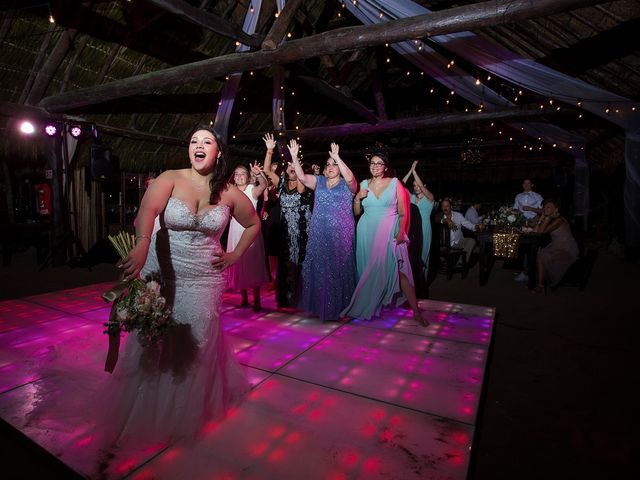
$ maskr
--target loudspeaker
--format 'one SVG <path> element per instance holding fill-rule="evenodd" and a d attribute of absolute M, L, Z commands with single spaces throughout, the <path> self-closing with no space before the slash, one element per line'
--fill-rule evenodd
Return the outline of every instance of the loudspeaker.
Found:
<path fill-rule="evenodd" d="M 91 178 L 96 181 L 104 181 L 110 178 L 114 172 L 114 163 L 111 149 L 107 147 L 99 145 L 93 145 L 91 148 L 91 155 L 90 170 Z"/>

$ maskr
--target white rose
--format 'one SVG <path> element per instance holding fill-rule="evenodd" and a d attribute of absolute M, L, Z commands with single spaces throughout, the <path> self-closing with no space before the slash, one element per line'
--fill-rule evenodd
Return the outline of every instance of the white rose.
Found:
<path fill-rule="evenodd" d="M 507 216 L 507 219 L 509 223 L 513 223 L 517 220 L 516 219 L 515 215 L 512 214 Z"/>
<path fill-rule="evenodd" d="M 159 295 L 160 291 L 160 284 L 155 281 L 151 281 L 146 284 L 146 290 L 153 293 L 157 295 Z"/>
<path fill-rule="evenodd" d="M 126 309 L 118 309 L 116 313 L 116 315 L 119 321 L 126 321 L 128 318 L 129 317 L 128 312 Z"/>

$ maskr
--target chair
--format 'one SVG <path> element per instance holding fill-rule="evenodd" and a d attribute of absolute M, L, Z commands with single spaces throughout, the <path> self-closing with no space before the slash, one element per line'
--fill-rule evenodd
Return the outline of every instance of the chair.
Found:
<path fill-rule="evenodd" d="M 466 259 L 466 253 L 463 248 L 452 247 L 450 244 L 450 230 L 447 225 L 440 224 L 436 224 L 438 242 L 439 263 L 437 272 L 445 274 L 448 281 L 452 277 L 454 273 L 460 272 L 464 280 L 468 272 L 468 265 Z"/>

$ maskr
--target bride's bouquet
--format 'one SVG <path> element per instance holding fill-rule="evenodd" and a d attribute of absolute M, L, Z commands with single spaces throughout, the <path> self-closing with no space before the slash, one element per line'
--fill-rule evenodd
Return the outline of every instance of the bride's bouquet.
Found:
<path fill-rule="evenodd" d="M 110 349 L 105 370 L 112 371 L 117 360 L 117 350 L 119 346 L 120 332 L 127 332 L 136 331 L 139 342 L 144 346 L 156 343 L 168 329 L 176 324 L 175 320 L 170 316 L 172 312 L 161 293 L 161 283 L 158 275 L 150 275 L 144 279 L 136 279 L 120 282 L 102 296 L 107 302 L 114 302 L 105 332 L 110 336 Z M 122 260 L 125 258 L 135 245 L 135 237 L 129 233 L 121 232 L 114 236 L 109 235 L 108 238 Z"/>

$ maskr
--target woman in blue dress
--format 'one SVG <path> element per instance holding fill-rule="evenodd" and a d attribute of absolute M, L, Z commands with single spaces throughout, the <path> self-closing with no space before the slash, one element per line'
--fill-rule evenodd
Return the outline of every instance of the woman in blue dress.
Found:
<path fill-rule="evenodd" d="M 354 237 L 354 219 L 352 207 L 353 197 L 359 186 L 352 172 L 339 155 L 339 146 L 333 142 L 324 169 L 324 175 L 305 174 L 298 159 L 299 146 L 293 139 L 289 145 L 293 165 L 298 179 L 308 188 L 315 191 L 314 206 L 310 224 L 306 254 L 302 269 L 302 291 L 298 307 L 319 316 L 322 321 L 332 321 L 339 320 L 341 311 L 348 305 L 356 284 Z"/>
<path fill-rule="evenodd" d="M 411 203 L 417 206 L 421 216 L 422 238 L 421 250 L 420 254 L 422 275 L 425 282 L 428 276 L 429 258 L 432 236 L 432 231 L 430 218 L 434 205 L 434 196 L 426 187 L 417 173 L 416 169 L 418 162 L 417 160 L 413 162 L 410 170 L 403 179 L 405 186 L 411 175 L 413 175 L 413 189 L 414 193 L 411 194 Z"/>
<path fill-rule="evenodd" d="M 362 182 L 359 191 L 354 200 L 354 213 L 359 217 L 356 234 L 356 261 L 359 280 L 350 303 L 342 313 L 346 316 L 364 319 L 370 319 L 375 316 L 379 316 L 383 307 L 402 304 L 407 300 L 414 313 L 414 319 L 424 326 L 428 324 L 422 315 L 417 303 L 407 246 L 407 235 L 409 224 L 409 194 L 396 177 L 388 177 L 388 158 L 384 152 L 379 151 L 373 154 L 369 162 L 370 178 Z"/>

